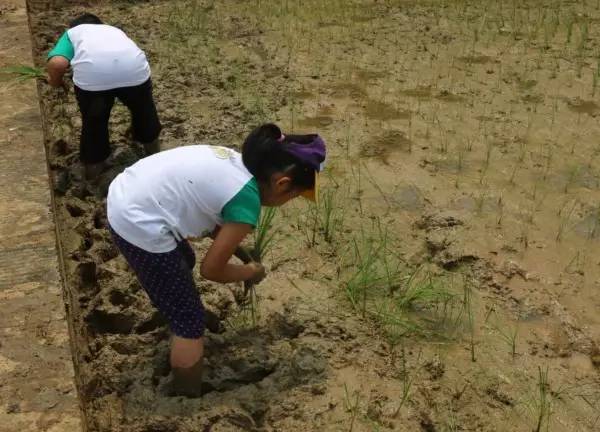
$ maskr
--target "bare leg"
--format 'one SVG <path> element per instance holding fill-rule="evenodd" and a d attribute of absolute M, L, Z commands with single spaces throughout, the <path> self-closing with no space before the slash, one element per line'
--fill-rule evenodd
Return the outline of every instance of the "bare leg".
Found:
<path fill-rule="evenodd" d="M 97 179 L 98 177 L 102 172 L 105 167 L 105 163 L 103 162 L 99 162 L 101 163 L 89 164 L 84 164 L 84 171 L 85 179 L 89 181 L 92 181 Z"/>
<path fill-rule="evenodd" d="M 159 138 L 156 138 L 156 139 L 148 143 L 143 143 L 143 145 L 146 155 L 149 155 L 157 153 L 160 151 L 160 143 Z"/>
<path fill-rule="evenodd" d="M 191 397 L 197 397 L 201 395 L 202 373 L 204 342 L 203 337 L 196 339 L 185 339 L 174 335 L 171 345 L 170 361 L 173 375 L 172 384 L 173 394 Z"/>

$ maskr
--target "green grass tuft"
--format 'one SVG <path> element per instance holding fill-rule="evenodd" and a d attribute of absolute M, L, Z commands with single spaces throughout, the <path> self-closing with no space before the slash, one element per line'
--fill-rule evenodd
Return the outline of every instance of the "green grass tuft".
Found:
<path fill-rule="evenodd" d="M 37 78 L 46 79 L 46 74 L 44 69 L 36 67 L 24 65 L 13 65 L 0 68 L 0 75 L 7 75 L 13 78 L 17 81 L 25 81 L 31 79 L 39 79 Z"/>

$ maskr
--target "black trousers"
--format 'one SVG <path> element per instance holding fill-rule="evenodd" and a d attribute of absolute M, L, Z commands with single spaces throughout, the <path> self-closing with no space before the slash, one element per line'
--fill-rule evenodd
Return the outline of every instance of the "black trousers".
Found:
<path fill-rule="evenodd" d="M 142 143 L 150 143 L 158 137 L 161 127 L 157 112 L 152 95 L 152 82 L 149 78 L 146 82 L 137 86 L 118 88 L 100 91 L 88 91 L 75 86 L 75 93 L 82 117 L 82 126 L 80 142 L 80 158 L 83 163 L 93 164 L 104 161 L 110 154 L 109 130 L 108 129 L 110 114 L 116 97 L 130 110 L 132 117 L 133 138 Z"/>

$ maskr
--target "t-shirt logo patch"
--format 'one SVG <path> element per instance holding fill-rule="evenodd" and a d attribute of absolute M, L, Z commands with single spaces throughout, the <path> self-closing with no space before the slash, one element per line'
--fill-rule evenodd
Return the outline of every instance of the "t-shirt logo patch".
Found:
<path fill-rule="evenodd" d="M 222 159 L 228 159 L 232 157 L 233 155 L 233 151 L 225 147 L 211 146 L 211 148 L 213 151 L 216 157 Z"/>

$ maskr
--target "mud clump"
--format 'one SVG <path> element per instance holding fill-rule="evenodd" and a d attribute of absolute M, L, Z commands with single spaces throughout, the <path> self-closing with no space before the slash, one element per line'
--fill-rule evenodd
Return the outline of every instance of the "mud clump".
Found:
<path fill-rule="evenodd" d="M 416 228 L 424 230 L 429 231 L 436 229 L 442 229 L 460 226 L 464 225 L 464 222 L 455 215 L 451 214 L 438 213 L 434 214 L 426 214 L 421 217 L 415 224 Z"/>
<path fill-rule="evenodd" d="M 272 330 L 272 337 L 281 337 L 291 339 L 297 338 L 305 329 L 305 324 L 298 320 L 291 320 L 287 317 L 281 314 L 277 313 L 270 318 L 269 326 Z"/>

